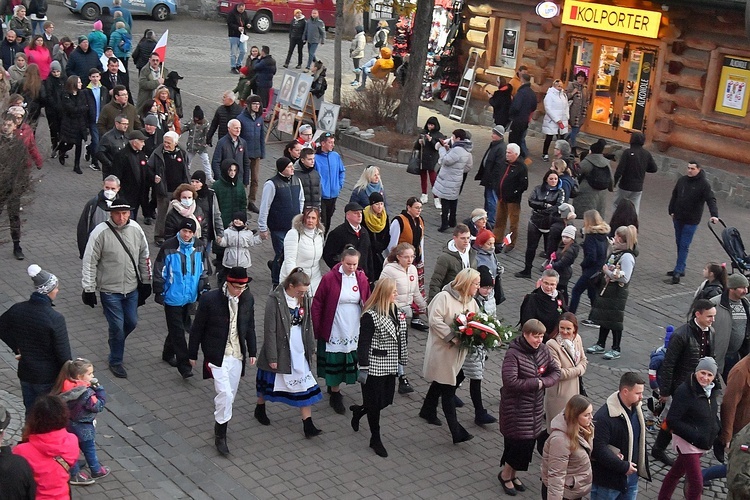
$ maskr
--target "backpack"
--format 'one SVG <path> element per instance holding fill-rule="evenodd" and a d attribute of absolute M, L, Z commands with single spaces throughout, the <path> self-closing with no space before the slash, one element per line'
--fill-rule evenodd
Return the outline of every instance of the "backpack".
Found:
<path fill-rule="evenodd" d="M 128 33 L 123 33 L 122 35 L 122 39 L 119 43 L 119 47 L 121 51 L 127 53 L 131 51 L 132 45 L 132 36 Z"/>
<path fill-rule="evenodd" d="M 570 189 L 569 198 L 574 198 L 578 196 L 580 189 L 580 185 L 578 180 L 574 177 L 566 177 L 562 179 L 570 184 Z"/>
<path fill-rule="evenodd" d="M 609 168 L 593 167 L 591 171 L 585 177 L 585 179 L 594 190 L 602 190 L 609 189 L 611 182 L 611 172 Z"/>

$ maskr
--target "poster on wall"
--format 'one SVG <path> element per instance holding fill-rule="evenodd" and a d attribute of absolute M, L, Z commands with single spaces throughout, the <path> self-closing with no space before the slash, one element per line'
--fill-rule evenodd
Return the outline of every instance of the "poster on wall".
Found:
<path fill-rule="evenodd" d="M 725 56 L 722 68 L 717 94 L 715 110 L 721 113 L 742 117 L 747 116 L 748 98 L 747 86 L 750 81 L 750 60 L 735 57 Z"/>
<path fill-rule="evenodd" d="M 517 30 L 511 29 L 504 29 L 502 43 L 501 51 L 501 55 L 511 58 L 516 58 L 517 33 L 518 34 Z"/>

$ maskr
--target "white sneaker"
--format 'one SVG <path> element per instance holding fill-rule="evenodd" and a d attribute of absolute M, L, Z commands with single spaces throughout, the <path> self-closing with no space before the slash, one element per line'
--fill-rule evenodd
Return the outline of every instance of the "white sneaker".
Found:
<path fill-rule="evenodd" d="M 434 198 L 434 205 L 436 209 L 442 209 L 442 207 L 441 202 L 439 198 Z"/>
<path fill-rule="evenodd" d="M 357 80 L 355 80 L 350 83 L 351 86 L 356 86 L 360 85 L 360 82 Z"/>
<path fill-rule="evenodd" d="M 424 194 L 421 194 L 420 201 L 423 205 L 424 204 L 428 202 L 428 196 L 426 193 L 422 193 Z"/>

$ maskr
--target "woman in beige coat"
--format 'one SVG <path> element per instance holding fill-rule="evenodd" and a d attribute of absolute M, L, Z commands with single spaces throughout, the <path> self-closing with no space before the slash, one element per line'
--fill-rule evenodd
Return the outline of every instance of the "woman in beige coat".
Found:
<path fill-rule="evenodd" d="M 594 433 L 592 404 L 584 397 L 576 394 L 567 403 L 563 412 L 553 419 L 551 433 L 544 447 L 541 469 L 542 481 L 542 498 L 546 500 L 581 499 L 591 491 L 593 477 L 590 458 Z"/>
<path fill-rule="evenodd" d="M 547 345 L 553 358 L 561 368 L 561 376 L 558 383 L 545 391 L 544 403 L 548 434 L 551 430 L 551 425 L 553 420 L 565 407 L 571 397 L 580 393 L 580 379 L 585 373 L 588 362 L 582 344 L 581 338 L 578 334 L 578 321 L 573 313 L 567 312 L 562 314 L 558 321 L 558 325 Z"/>
<path fill-rule="evenodd" d="M 419 414 L 421 418 L 434 425 L 443 425 L 437 416 L 437 402 L 442 397 L 442 408 L 455 444 L 474 438 L 458 423 L 455 404 L 456 378 L 468 352 L 458 347 L 459 341 L 451 327 L 457 315 L 466 312 L 477 312 L 479 308 L 474 298 L 480 286 L 480 276 L 478 271 L 468 268 L 459 272 L 454 280 L 443 288 L 432 300 L 428 308 L 429 328 L 423 368 L 423 375 L 431 384 Z"/>

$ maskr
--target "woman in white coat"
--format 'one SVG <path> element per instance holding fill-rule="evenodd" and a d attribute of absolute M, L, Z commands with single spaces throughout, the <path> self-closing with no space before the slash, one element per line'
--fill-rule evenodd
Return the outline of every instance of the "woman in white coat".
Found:
<path fill-rule="evenodd" d="M 442 207 L 440 232 L 445 232 L 450 228 L 456 226 L 456 219 L 457 205 L 465 175 L 473 165 L 472 150 L 473 146 L 465 130 L 456 128 L 453 132 L 450 143 L 441 140 L 442 147 L 439 151 L 440 156 L 439 163 L 441 167 L 438 173 L 437 178 L 433 186 L 433 194 L 440 198 Z"/>
<path fill-rule="evenodd" d="M 284 258 L 280 273 L 280 282 L 283 282 L 294 268 L 301 267 L 310 278 L 309 295 L 313 297 L 322 278 L 320 263 L 323 254 L 324 238 L 324 227 L 320 222 L 320 210 L 316 207 L 306 207 L 302 213 L 294 217 L 292 227 L 287 233 L 284 239 Z"/>
<path fill-rule="evenodd" d="M 552 86 L 548 90 L 544 100 L 545 114 L 542 125 L 542 131 L 545 135 L 545 139 L 543 147 L 543 161 L 549 161 L 549 156 L 548 152 L 553 136 L 560 138 L 567 132 L 569 123 L 569 102 L 561 80 L 555 80 Z"/>
<path fill-rule="evenodd" d="M 391 278 L 395 280 L 397 292 L 396 305 L 400 311 L 404 313 L 411 326 L 416 327 L 413 321 L 415 310 L 419 314 L 427 314 L 427 302 L 420 292 L 419 287 L 417 270 L 413 263 L 415 256 L 415 247 L 408 243 L 401 243 L 392 248 L 387 258 L 387 262 L 383 268 L 380 278 Z M 399 383 L 398 390 L 399 394 L 406 394 L 414 391 L 404 373 L 404 368 L 400 363 L 398 367 Z M 421 329 L 426 329 L 426 324 L 417 319 L 417 326 L 425 325 Z M 408 343 L 408 329 L 406 339 Z"/>

